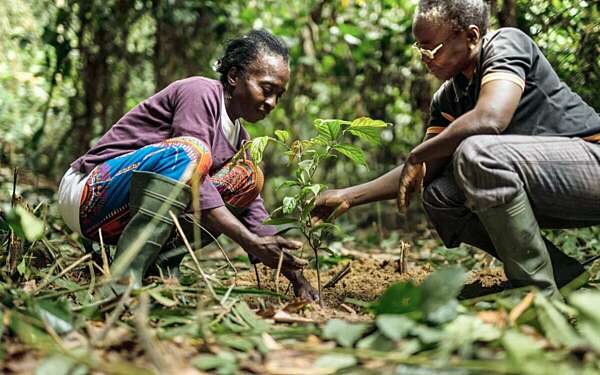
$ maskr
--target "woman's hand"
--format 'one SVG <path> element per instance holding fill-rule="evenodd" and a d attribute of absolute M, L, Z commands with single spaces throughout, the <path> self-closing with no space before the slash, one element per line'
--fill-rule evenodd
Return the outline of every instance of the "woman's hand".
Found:
<path fill-rule="evenodd" d="M 303 300 L 314 302 L 319 302 L 319 296 L 318 292 L 310 283 L 304 276 L 301 270 L 282 270 L 282 274 L 291 282 L 295 296 Z"/>
<path fill-rule="evenodd" d="M 408 161 L 404 165 L 400 176 L 397 200 L 398 209 L 402 215 L 406 215 L 407 208 L 414 193 L 417 192 L 422 192 L 423 188 L 423 182 L 426 172 L 425 163 L 420 163 L 414 164 Z"/>
<path fill-rule="evenodd" d="M 262 237 L 254 235 L 249 241 L 241 244 L 245 251 L 259 259 L 264 264 L 272 268 L 277 269 L 280 257 L 283 256 L 282 263 L 282 270 L 301 270 L 309 262 L 295 257 L 287 252 L 285 249 L 298 249 L 302 247 L 302 242 L 286 239 L 280 236 L 268 236 Z"/>
<path fill-rule="evenodd" d="M 321 221 L 326 221 L 333 220 L 345 213 L 351 206 L 350 200 L 347 196 L 344 189 L 331 189 L 320 193 L 316 200 L 314 208 L 311 213 L 313 223 L 317 223 Z"/>

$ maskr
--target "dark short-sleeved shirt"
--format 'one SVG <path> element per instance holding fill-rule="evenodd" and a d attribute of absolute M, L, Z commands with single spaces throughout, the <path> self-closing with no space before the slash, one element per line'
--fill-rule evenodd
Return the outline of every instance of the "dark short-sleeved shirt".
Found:
<path fill-rule="evenodd" d="M 523 92 L 521 99 L 505 134 L 563 136 L 585 137 L 600 133 L 600 116 L 561 80 L 533 40 L 523 32 L 514 28 L 501 28 L 484 36 L 474 76 L 469 83 L 464 75 L 460 74 L 445 82 L 434 95 L 432 102 L 428 133 L 437 133 L 447 126 L 455 119 L 474 108 L 479 96 L 481 86 L 493 80 L 500 79 L 509 80 L 520 86 Z"/>
<path fill-rule="evenodd" d="M 209 148 L 212 158 L 212 165 L 209 172 L 210 176 L 222 168 L 237 152 L 245 140 L 250 138 L 243 126 L 240 130 L 238 145 L 231 145 L 222 130 L 221 115 L 223 88 L 219 81 L 201 77 L 191 77 L 173 83 L 164 89 L 137 105 L 112 126 L 89 151 L 71 164 L 72 168 L 87 175 L 98 165 L 113 158 L 135 151 L 145 146 L 180 136 L 191 136 L 200 140 Z M 275 234 L 275 227 L 261 224 L 268 215 L 264 207 L 263 201 L 260 195 L 242 213 L 241 220 L 252 232 L 262 236 Z M 224 202 L 208 175 L 200 187 L 200 203 L 203 210 L 224 206 Z"/>

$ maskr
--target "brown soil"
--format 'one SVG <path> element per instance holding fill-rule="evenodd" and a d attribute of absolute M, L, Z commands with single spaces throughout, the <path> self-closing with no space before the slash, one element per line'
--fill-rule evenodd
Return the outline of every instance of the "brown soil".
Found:
<path fill-rule="evenodd" d="M 351 262 L 351 271 L 334 286 L 330 288 L 324 288 L 322 292 L 323 306 L 308 306 L 299 312 L 300 316 L 320 321 L 335 318 L 340 318 L 352 320 L 359 320 L 368 319 L 369 315 L 360 307 L 346 301 L 347 298 L 368 302 L 374 301 L 393 283 L 410 280 L 420 282 L 433 270 L 429 267 L 409 267 L 407 272 L 401 273 L 398 266 L 398 262 L 390 259 L 379 259 L 375 257 L 346 261 L 321 272 L 322 286 Z M 273 271 L 265 266 L 258 265 L 262 288 L 273 291 L 277 290 L 273 277 Z M 237 280 L 237 286 L 256 287 L 257 283 L 253 269 L 239 274 Z M 279 290 L 281 294 L 293 296 L 289 283 L 284 277 L 280 275 L 279 282 Z M 304 272 L 305 276 L 316 289 L 317 282 L 316 271 L 311 269 Z M 250 297 L 249 302 L 257 302 Z"/>
<path fill-rule="evenodd" d="M 373 254 L 356 259 L 345 261 L 335 266 L 321 271 L 322 286 L 351 262 L 351 271 L 334 286 L 330 288 L 323 288 L 322 292 L 323 306 L 314 304 L 306 306 L 293 314 L 300 317 L 307 318 L 320 322 L 335 318 L 350 320 L 364 320 L 372 318 L 366 310 L 346 300 L 348 298 L 365 302 L 373 302 L 390 286 L 395 283 L 410 280 L 418 284 L 424 280 L 433 270 L 430 265 L 417 266 L 409 263 L 407 272 L 401 273 L 398 261 L 392 257 Z M 469 273 L 467 283 L 471 288 L 482 289 L 501 284 L 506 279 L 501 268 L 493 268 Z M 258 268 L 262 288 L 271 291 L 278 291 L 274 279 L 274 271 L 260 264 Z M 239 273 L 237 279 L 237 285 L 241 287 L 257 287 L 255 272 L 251 269 Z M 279 281 L 279 293 L 294 298 L 288 281 L 280 274 Z M 303 272 L 307 278 L 315 288 L 317 284 L 316 271 L 312 269 L 308 269 Z M 277 310 L 286 303 L 273 298 L 268 301 L 268 305 Z M 258 308 L 258 298 L 248 297 L 246 301 Z M 261 296 L 262 301 L 266 300 Z"/>

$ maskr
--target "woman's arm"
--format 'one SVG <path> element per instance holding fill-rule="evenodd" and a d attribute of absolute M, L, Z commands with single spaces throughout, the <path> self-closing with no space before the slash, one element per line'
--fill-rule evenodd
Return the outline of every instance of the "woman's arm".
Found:
<path fill-rule="evenodd" d="M 238 220 L 224 205 L 219 207 L 207 210 L 207 218 L 213 228 L 217 231 L 224 234 L 236 242 L 247 252 L 257 257 L 266 265 L 272 268 L 277 268 L 278 262 L 282 252 L 283 254 L 283 260 L 282 267 L 288 269 L 297 270 L 306 265 L 306 261 L 300 260 L 287 253 L 284 249 L 296 249 L 301 247 L 302 243 L 297 241 L 289 240 L 279 236 L 258 236 L 247 229 L 245 225 Z"/>

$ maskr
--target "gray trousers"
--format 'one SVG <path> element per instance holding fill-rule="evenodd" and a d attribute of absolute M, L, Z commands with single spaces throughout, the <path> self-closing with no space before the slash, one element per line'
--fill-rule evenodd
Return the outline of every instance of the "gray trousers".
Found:
<path fill-rule="evenodd" d="M 450 248 L 458 246 L 462 242 L 475 246 L 496 256 L 494 246 L 474 211 L 508 203 L 522 191 L 526 192 L 541 228 L 574 228 L 594 225 L 600 223 L 600 145 L 576 138 L 509 135 L 479 135 L 466 138 L 455 152 L 452 163 L 441 176 L 433 180 L 423 191 L 423 203 L 426 213 L 445 245 Z M 565 255 L 547 241 L 555 272 L 558 264 L 575 266 L 575 260 Z"/>

